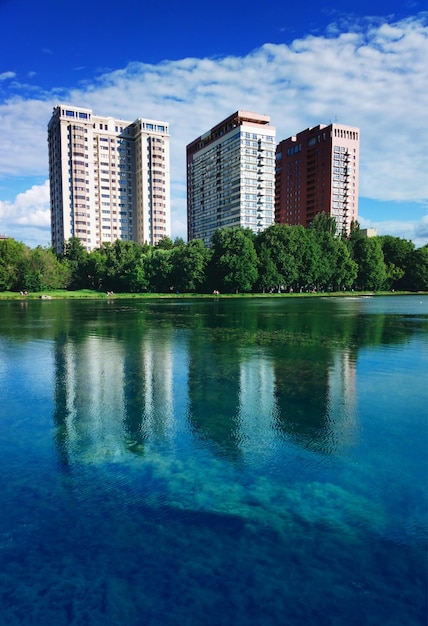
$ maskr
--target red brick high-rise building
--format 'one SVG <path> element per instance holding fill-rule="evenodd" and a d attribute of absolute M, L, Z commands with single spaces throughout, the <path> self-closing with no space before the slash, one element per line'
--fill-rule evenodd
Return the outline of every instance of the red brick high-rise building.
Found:
<path fill-rule="evenodd" d="M 322 212 L 336 220 L 338 234 L 349 234 L 351 222 L 358 219 L 359 146 L 360 140 L 360 132 L 358 128 L 335 123 L 328 125 L 320 125 L 303 131 L 280 142 L 276 150 L 275 222 L 293 225 L 300 224 L 307 227 L 316 215 Z"/>

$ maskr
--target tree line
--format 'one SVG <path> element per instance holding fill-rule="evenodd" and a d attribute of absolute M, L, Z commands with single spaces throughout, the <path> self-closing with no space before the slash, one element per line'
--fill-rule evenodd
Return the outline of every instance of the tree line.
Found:
<path fill-rule="evenodd" d="M 39 247 L 32 249 L 13 239 L 0 240 L 0 291 L 41 291 L 57 289 L 88 289 L 128 293 L 209 293 L 280 292 L 363 290 L 377 291 L 386 290 L 428 291 L 428 245 L 416 249 L 413 242 L 389 235 L 367 238 L 361 233 L 358 223 L 353 224 L 349 238 L 336 237 L 334 219 L 319 213 L 307 229 L 301 226 L 275 224 L 258 234 L 241 227 L 219 229 L 214 235 L 211 248 L 205 248 L 201 240 L 193 240 L 187 243 L 180 239 L 163 238 L 156 246 L 142 245 L 130 241 L 118 240 L 87 252 L 78 238 L 72 238 L 66 243 L 64 253 L 58 256 L 51 248 Z"/>

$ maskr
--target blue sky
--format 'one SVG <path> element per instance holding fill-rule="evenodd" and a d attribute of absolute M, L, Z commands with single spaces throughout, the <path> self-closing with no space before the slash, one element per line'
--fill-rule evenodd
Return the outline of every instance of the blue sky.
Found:
<path fill-rule="evenodd" d="M 360 127 L 361 135 L 359 220 L 362 227 L 376 227 L 379 234 L 389 234 L 413 240 L 417 246 L 428 244 L 428 14 L 426 0 L 360 0 L 355 3 L 343 0 L 320 6 L 318 1 L 251 3 L 242 1 L 175 2 L 168 0 L 153 6 L 134 0 L 124 0 L 119 4 L 96 0 L 83 5 L 42 0 L 36 3 L 20 0 L 0 0 L 0 231 L 32 246 L 50 244 L 47 126 L 53 107 L 61 102 L 90 107 L 99 115 L 110 115 L 132 121 L 139 116 L 169 121 L 171 136 L 171 181 L 172 237 L 186 237 L 185 145 L 236 110 L 245 109 L 269 115 L 277 130 L 278 141 L 311 126 L 335 121 Z"/>

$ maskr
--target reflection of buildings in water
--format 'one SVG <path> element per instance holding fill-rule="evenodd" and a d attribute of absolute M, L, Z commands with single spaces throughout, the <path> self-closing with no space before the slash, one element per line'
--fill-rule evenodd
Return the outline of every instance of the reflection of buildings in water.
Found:
<path fill-rule="evenodd" d="M 275 391 L 275 379 L 272 361 L 262 354 L 256 354 L 249 358 L 243 359 L 240 364 L 240 374 L 239 395 L 238 424 L 241 446 L 244 452 L 248 452 L 252 454 L 258 450 L 263 450 L 265 454 L 276 437 L 274 420 L 277 409 Z"/>
<path fill-rule="evenodd" d="M 56 422 L 62 422 L 64 429 L 64 441 L 68 454 L 95 452 L 113 456 L 119 454 L 124 403 L 123 344 L 115 340 L 90 336 L 81 343 L 66 341 L 61 346 L 57 345 L 56 364 L 57 379 L 56 384 L 57 403 L 56 412 Z M 58 393 L 63 399 L 58 406 Z"/>
<path fill-rule="evenodd" d="M 58 441 L 64 463 L 74 455 L 92 460 L 99 458 L 116 458 L 124 453 L 129 443 L 139 443 L 151 436 L 170 437 L 173 426 L 173 362 L 170 341 L 153 334 L 144 339 L 140 346 L 133 346 L 114 339 L 90 336 L 80 343 L 64 339 L 58 339 L 55 354 L 56 397 L 55 422 L 58 428 Z"/>
<path fill-rule="evenodd" d="M 277 436 L 277 427 L 285 434 L 291 435 L 295 441 L 310 445 L 326 453 L 333 452 L 337 446 L 346 445 L 353 436 L 356 417 L 355 402 L 355 363 L 350 352 L 342 349 L 326 354 L 327 358 L 323 364 L 304 359 L 272 360 L 261 354 L 256 355 L 241 362 L 240 367 L 239 419 L 240 439 L 242 448 L 256 449 L 271 444 Z M 288 380 L 281 380 L 280 375 L 285 375 Z"/>
<path fill-rule="evenodd" d="M 263 351 L 258 352 L 244 351 L 213 344 L 204 345 L 205 350 L 201 352 L 201 346 L 195 346 L 190 359 L 189 388 L 190 408 L 189 415 L 190 425 L 194 435 L 212 442 L 229 460 L 235 460 L 250 451 L 253 455 L 257 450 L 269 450 L 279 436 L 300 445 L 328 454 L 346 443 L 349 430 L 344 426 L 353 423 L 354 387 L 355 374 L 353 361 L 348 353 L 315 347 L 292 347 L 267 356 Z"/>
<path fill-rule="evenodd" d="M 190 405 L 189 418 L 193 434 L 214 444 L 222 455 L 233 462 L 246 453 L 254 454 L 257 450 L 266 450 L 275 437 L 274 426 L 274 417 L 276 410 L 274 371 L 272 361 L 261 353 L 249 353 L 210 344 L 202 354 L 196 346 L 190 361 L 189 388 Z"/>
<path fill-rule="evenodd" d="M 275 361 L 276 390 L 278 403 L 277 424 L 279 432 L 299 444 L 327 454 L 346 444 L 350 434 L 349 425 L 354 424 L 355 414 L 355 365 L 349 352 L 342 350 L 332 350 L 307 347 L 301 350 L 296 348 Z"/>
<path fill-rule="evenodd" d="M 328 376 L 329 412 L 330 417 L 329 422 L 330 427 L 335 433 L 335 439 L 340 438 L 340 442 L 343 446 L 351 440 L 354 436 L 356 425 L 356 372 L 355 361 L 348 350 L 342 349 L 334 352 L 333 357 L 333 361 L 329 369 Z"/>
<path fill-rule="evenodd" d="M 191 344 L 166 329 L 148 331 L 137 345 L 112 338 L 89 336 L 80 342 L 58 337 L 55 354 L 56 396 L 55 422 L 58 428 L 58 442 L 64 462 L 75 456 L 89 460 L 117 459 L 133 446 L 142 446 L 150 439 L 173 441 L 183 429 L 198 437 L 211 441 L 230 460 L 262 450 L 273 449 L 275 440 L 280 433 L 300 444 L 319 447 L 325 441 L 325 453 L 344 443 L 352 433 L 355 421 L 355 366 L 350 353 L 342 351 L 324 352 L 311 359 L 307 351 L 291 350 L 267 356 L 263 351 L 241 351 L 223 343 Z"/>
<path fill-rule="evenodd" d="M 156 436 L 171 437 L 174 429 L 174 400 L 173 371 L 172 338 L 165 339 L 165 337 L 160 338 L 158 333 L 148 333 L 141 345 L 141 385 L 143 390 L 142 397 L 142 432 L 145 438 Z"/>

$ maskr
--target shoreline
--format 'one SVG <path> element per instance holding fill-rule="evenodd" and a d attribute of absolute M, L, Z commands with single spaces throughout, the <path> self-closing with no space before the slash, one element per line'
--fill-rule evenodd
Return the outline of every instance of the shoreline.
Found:
<path fill-rule="evenodd" d="M 256 298 L 309 298 L 332 297 L 338 298 L 343 297 L 366 297 L 416 295 L 422 296 L 428 294 L 428 292 L 420 291 L 416 292 L 406 291 L 354 291 L 332 292 L 320 292 L 314 293 L 310 292 L 282 293 L 221 293 L 217 294 L 191 293 L 109 293 L 96 291 L 86 290 L 69 291 L 65 290 L 54 290 L 56 291 L 36 292 L 30 292 L 25 295 L 13 292 L 0 292 L 0 300 L 17 300 L 21 301 L 32 300 L 51 300 L 74 299 L 102 300 L 125 299 L 187 299 L 191 300 L 198 299 L 216 299 L 225 298 L 229 299 Z"/>

